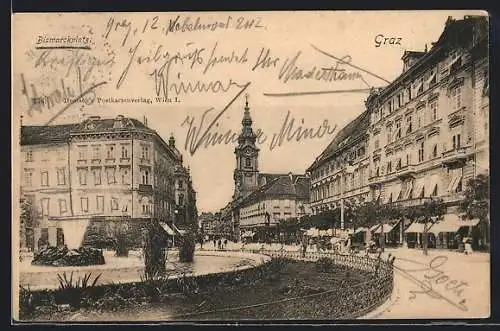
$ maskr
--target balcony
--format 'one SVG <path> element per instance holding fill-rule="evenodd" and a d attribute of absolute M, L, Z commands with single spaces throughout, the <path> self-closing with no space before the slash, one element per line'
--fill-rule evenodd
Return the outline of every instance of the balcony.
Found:
<path fill-rule="evenodd" d="M 415 198 L 397 201 L 391 203 L 392 206 L 399 207 L 411 207 L 423 205 L 426 202 L 430 202 L 432 198 L 426 197 L 423 198 Z"/>
<path fill-rule="evenodd" d="M 396 176 L 402 180 L 409 178 L 414 178 L 416 173 L 416 170 L 414 165 L 405 165 L 397 170 L 396 172 Z"/>
<path fill-rule="evenodd" d="M 383 177 L 382 175 L 381 175 L 374 174 L 369 176 L 368 181 L 369 186 L 377 186 L 382 181 Z"/>
<path fill-rule="evenodd" d="M 148 184 L 139 184 L 139 191 L 145 193 L 149 193 L 149 194 L 153 192 L 153 190 L 152 185 Z"/>
<path fill-rule="evenodd" d="M 442 153 L 442 164 L 447 167 L 450 168 L 462 167 L 465 163 L 467 159 L 467 157 L 471 155 L 471 147 L 469 146 L 464 146 L 466 147 L 461 147 L 450 150 L 447 151 Z"/>

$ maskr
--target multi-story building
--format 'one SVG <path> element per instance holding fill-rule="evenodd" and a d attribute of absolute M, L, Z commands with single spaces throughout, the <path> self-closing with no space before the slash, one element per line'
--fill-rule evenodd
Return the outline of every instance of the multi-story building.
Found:
<path fill-rule="evenodd" d="M 259 149 L 256 145 L 257 135 L 253 132 L 249 106 L 247 101 L 244 110 L 244 114 L 242 122 L 242 131 L 238 138 L 238 145 L 235 149 L 236 161 L 236 167 L 234 175 L 235 188 L 232 201 L 227 206 L 221 210 L 221 224 L 224 224 L 224 232 L 230 230 L 234 239 L 239 239 L 241 235 L 241 230 L 247 228 L 258 228 L 276 224 L 279 221 L 301 216 L 307 213 L 309 194 L 309 184 L 310 180 L 308 176 L 289 173 L 285 174 L 272 174 L 259 172 Z"/>
<path fill-rule="evenodd" d="M 403 72 L 385 88 L 372 90 L 366 102 L 367 110 L 337 134 L 334 140 L 309 169 L 312 175 L 311 206 L 315 213 L 336 206 L 341 185 L 335 182 L 346 161 L 353 165 L 354 173 L 344 175 L 344 197 L 357 196 L 357 201 L 368 200 L 404 206 L 420 205 L 432 197 L 442 197 L 448 208 L 443 221 L 433 227 L 437 242 L 447 244 L 451 239 L 451 234 L 461 228 L 457 207 L 468 179 L 481 172 L 489 172 L 488 122 L 489 112 L 488 83 L 488 18 L 466 16 L 462 21 L 449 18 L 439 39 L 428 51 L 405 51 L 403 58 Z"/>
<path fill-rule="evenodd" d="M 243 231 L 247 230 L 255 233 L 260 228 L 270 227 L 277 228 L 278 223 L 295 218 L 299 218 L 309 213 L 309 189 L 310 179 L 304 175 L 295 175 L 291 173 L 287 175 L 276 175 L 267 182 L 251 193 L 239 203 L 240 230 Z"/>
<path fill-rule="evenodd" d="M 171 137 L 168 144 L 154 131 L 138 120 L 119 115 L 113 119 L 103 119 L 93 116 L 77 124 L 42 126 L 21 126 L 21 152 L 24 156 L 21 166 L 24 179 L 21 189 L 23 196 L 32 201 L 38 225 L 35 236 L 35 247 L 40 241 L 54 245 L 65 241 L 77 246 L 81 244 L 83 233 L 88 227 L 113 229 L 115 223 L 124 222 L 133 228 L 151 218 L 166 222 L 172 222 L 176 211 L 183 202 L 178 199 L 178 193 L 175 184 L 179 176 L 174 170 L 182 167 L 182 156 L 175 147 L 175 140 Z"/>
<path fill-rule="evenodd" d="M 202 212 L 198 217 L 202 231 L 203 234 L 210 239 L 215 237 L 214 236 L 218 233 L 216 232 L 217 228 L 217 224 L 220 216 L 216 213 L 206 212 Z"/>
<path fill-rule="evenodd" d="M 338 132 L 332 141 L 323 152 L 313 163 L 307 170 L 311 175 L 311 188 L 310 205 L 313 214 L 317 214 L 323 211 L 332 210 L 341 206 L 344 201 L 354 204 L 369 200 L 369 193 L 368 180 L 369 170 L 368 137 L 369 117 L 367 112 L 365 111 L 355 119 Z"/>

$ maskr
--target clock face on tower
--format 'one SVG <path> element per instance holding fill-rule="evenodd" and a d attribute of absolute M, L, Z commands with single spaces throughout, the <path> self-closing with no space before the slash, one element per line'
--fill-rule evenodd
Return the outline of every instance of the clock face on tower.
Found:
<path fill-rule="evenodd" d="M 243 151 L 245 155 L 249 156 L 250 155 L 252 154 L 253 150 L 251 147 L 247 146 L 248 147 L 245 147 Z"/>

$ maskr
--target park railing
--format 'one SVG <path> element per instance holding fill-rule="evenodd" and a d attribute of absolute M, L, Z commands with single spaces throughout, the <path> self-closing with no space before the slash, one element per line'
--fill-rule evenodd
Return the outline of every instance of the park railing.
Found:
<path fill-rule="evenodd" d="M 339 288 L 301 297 L 294 300 L 286 300 L 287 309 L 293 310 L 293 305 L 303 305 L 307 304 L 307 300 L 314 300 L 316 309 L 321 309 L 318 305 L 324 305 L 323 311 L 331 311 L 331 319 L 349 319 L 358 318 L 367 314 L 383 304 L 391 297 L 393 290 L 394 271 L 393 266 L 393 260 L 383 258 L 379 255 L 375 257 L 364 255 L 344 254 L 332 251 L 316 252 L 301 252 L 300 250 L 268 249 L 262 247 L 259 249 L 240 249 L 237 251 L 248 251 L 265 255 L 275 258 L 283 258 L 295 260 L 314 262 L 324 258 L 328 258 L 336 265 L 364 272 L 366 276 L 366 281 L 352 285 L 343 286 Z M 314 311 L 310 311 L 313 317 L 316 313 Z M 273 304 L 280 304 L 276 302 Z"/>

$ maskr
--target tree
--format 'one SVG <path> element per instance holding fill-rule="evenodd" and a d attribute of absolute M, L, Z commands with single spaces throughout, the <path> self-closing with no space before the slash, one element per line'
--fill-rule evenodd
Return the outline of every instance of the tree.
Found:
<path fill-rule="evenodd" d="M 487 232 L 489 226 L 488 222 L 490 205 L 490 195 L 489 193 L 490 189 L 489 184 L 490 180 L 488 175 L 480 174 L 468 180 L 464 193 L 465 197 L 460 204 L 460 211 L 464 213 L 468 219 L 479 219 L 482 225 L 483 223 L 485 232 L 483 237 L 488 238 Z"/>
<path fill-rule="evenodd" d="M 431 200 L 424 202 L 424 204 L 418 207 L 415 216 L 418 222 L 423 224 L 423 254 L 428 256 L 428 223 L 433 223 L 443 216 L 446 211 L 446 206 L 442 199 L 438 199 L 431 198 Z"/>
<path fill-rule="evenodd" d="M 20 243 L 22 248 L 26 246 L 32 248 L 34 241 L 34 229 L 37 225 L 34 214 L 34 210 L 31 199 L 26 198 L 21 198 L 20 204 L 21 208 L 20 215 Z"/>
<path fill-rule="evenodd" d="M 353 210 L 352 215 L 353 213 L 352 222 L 355 227 L 370 227 L 377 223 L 376 211 L 377 205 L 375 202 L 370 201 L 356 206 Z"/>
<path fill-rule="evenodd" d="M 460 206 L 461 211 L 464 212 L 469 219 L 478 218 L 481 220 L 485 220 L 489 213 L 489 202 L 490 198 L 489 191 L 489 176 L 483 174 L 479 174 L 476 178 L 469 179 L 466 188 L 464 192 L 465 197 Z"/>

